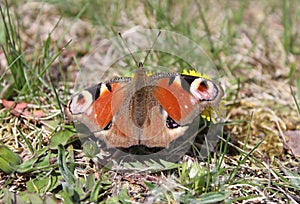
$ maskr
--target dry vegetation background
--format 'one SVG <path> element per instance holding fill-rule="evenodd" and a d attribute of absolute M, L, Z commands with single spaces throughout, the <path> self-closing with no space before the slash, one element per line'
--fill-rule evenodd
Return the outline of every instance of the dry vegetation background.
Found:
<path fill-rule="evenodd" d="M 56 2 L 48 3 L 25 1 L 21 3 L 10 3 L 10 9 L 18 22 L 22 46 L 25 52 L 24 56 L 27 61 L 38 58 L 42 61 L 44 57 L 38 51 L 43 49 L 50 33 L 51 41 L 50 50 L 61 49 L 71 40 L 70 44 L 64 49 L 59 58 L 54 61 L 49 70 L 53 82 L 61 94 L 62 103 L 66 103 L 73 92 L 72 87 L 78 74 L 76 60 L 80 63 L 84 63 L 95 47 L 104 40 L 114 37 L 117 32 L 123 32 L 140 28 L 158 28 L 178 32 L 197 42 L 206 38 L 204 46 L 216 64 L 222 76 L 221 80 L 226 88 L 226 108 L 227 106 L 225 133 L 230 135 L 232 143 L 240 147 L 244 147 L 244 151 L 251 151 L 258 143 L 262 142 L 252 154 L 266 165 L 259 167 L 251 162 L 245 162 L 236 177 L 244 177 L 250 180 L 254 178 L 270 180 L 279 178 L 274 174 L 270 175 L 268 168 L 272 167 L 282 172 L 281 168 L 287 168 L 299 176 L 300 136 L 300 117 L 293 94 L 299 104 L 300 96 L 300 40 L 299 36 L 300 20 L 300 4 L 296 1 L 286 1 L 286 4 L 279 1 L 204 1 L 196 1 L 165 2 L 159 3 L 155 1 L 124 1 L 120 2 L 96 1 L 94 7 L 81 1 L 67 1 L 63 3 Z M 26 159 L 29 154 L 23 141 L 11 140 L 7 139 L 11 132 L 16 116 L 12 114 L 1 121 L 0 140 L 6 144 L 12 147 Z M 273 199 L 267 196 L 262 199 L 250 200 L 254 202 L 266 201 L 279 202 L 300 202 L 299 191 L 281 185 L 284 199 L 275 192 Z M 233 153 L 226 156 L 226 165 L 237 165 L 239 154 Z M 7 63 L 4 53 L 0 49 L 0 75 L 6 72 Z M 238 188 L 233 188 L 232 199 L 244 195 Z M 1 173 L 1 186 L 7 177 Z M 96 59 L 87 63 L 97 65 Z M 3 78 L 2 85 L 9 82 Z M 49 109 L 53 108 L 52 104 L 47 104 Z M 0 98 L 5 96 L 3 89 Z M 271 185 L 265 185 L 271 188 L 278 188 Z M 298 176 L 297 184 L 300 189 Z M 0 2 L 1 8 L 5 5 Z M 63 91 L 67 86 L 69 90 Z M 3 106 L 2 112 L 6 110 Z"/>

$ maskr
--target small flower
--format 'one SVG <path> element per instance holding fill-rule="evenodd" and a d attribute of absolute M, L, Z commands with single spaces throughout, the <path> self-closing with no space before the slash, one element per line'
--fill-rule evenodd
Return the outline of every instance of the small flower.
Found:
<path fill-rule="evenodd" d="M 216 123 L 216 121 L 217 115 L 213 108 L 211 107 L 207 107 L 201 114 L 202 118 L 206 119 L 208 122 L 212 121 L 215 125 Z"/>
<path fill-rule="evenodd" d="M 153 71 L 148 71 L 146 72 L 147 76 L 151 76 L 155 74 Z"/>
<path fill-rule="evenodd" d="M 205 108 L 205 110 L 201 113 L 201 117 L 205 119 L 209 122 L 212 121 L 215 125 L 216 123 L 218 118 L 222 117 L 224 114 L 226 108 L 225 105 L 225 100 L 221 100 L 218 106 L 219 107 L 209 107 Z"/>
<path fill-rule="evenodd" d="M 182 74 L 188 75 L 192 76 L 199 77 L 207 79 L 211 79 L 210 78 L 209 76 L 205 74 L 201 74 L 200 72 L 193 70 L 185 70 L 187 69 L 183 70 Z"/>

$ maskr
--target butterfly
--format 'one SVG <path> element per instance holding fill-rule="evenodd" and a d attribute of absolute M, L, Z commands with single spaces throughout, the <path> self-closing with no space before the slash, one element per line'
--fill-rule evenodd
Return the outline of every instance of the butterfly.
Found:
<path fill-rule="evenodd" d="M 214 108 L 218 106 L 224 94 L 224 90 L 219 83 L 206 78 L 187 74 L 171 73 L 166 72 L 150 75 L 146 73 L 143 63 L 139 63 L 136 72 L 133 77 L 116 77 L 100 83 L 95 86 L 86 89 L 73 96 L 67 105 L 67 114 L 71 120 L 81 123 L 85 126 L 99 139 L 105 142 L 107 147 L 118 148 L 128 148 L 134 146 L 157 147 L 168 148 L 171 142 L 184 135 L 195 118 L 199 117 L 207 108 Z"/>

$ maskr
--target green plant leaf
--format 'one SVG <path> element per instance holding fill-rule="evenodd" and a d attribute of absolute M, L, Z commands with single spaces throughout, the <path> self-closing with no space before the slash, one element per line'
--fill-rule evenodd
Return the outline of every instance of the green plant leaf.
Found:
<path fill-rule="evenodd" d="M 73 174 L 68 168 L 66 159 L 65 150 L 61 144 L 59 144 L 58 147 L 58 160 L 59 170 L 64 180 L 63 185 L 62 183 L 63 189 L 61 193 L 61 194 L 67 203 L 72 202 L 70 203 L 75 203 L 79 202 L 80 198 L 80 194 L 78 193 L 79 187 Z"/>
<path fill-rule="evenodd" d="M 143 162 L 143 163 L 139 161 L 133 162 L 126 162 L 123 164 L 125 169 L 131 170 L 148 171 L 154 171 L 169 170 L 173 169 L 178 168 L 179 164 L 162 160 L 158 161 L 160 162 L 153 160 L 147 160 Z"/>
<path fill-rule="evenodd" d="M 99 193 L 102 186 L 101 184 L 101 180 L 97 181 L 92 190 L 90 196 L 90 200 L 93 202 L 97 202 L 98 200 Z"/>
<path fill-rule="evenodd" d="M 46 147 L 42 149 L 41 149 L 36 152 L 32 158 L 24 162 L 18 167 L 17 172 L 21 173 L 25 173 L 32 172 L 43 169 L 50 169 L 58 165 L 56 164 L 51 164 L 50 159 L 57 156 L 54 154 Z"/>
<path fill-rule="evenodd" d="M 123 188 L 119 194 L 119 196 L 118 196 L 120 201 L 122 202 L 120 203 L 128 204 L 132 203 L 130 197 L 127 192 L 127 191 L 128 190 Z"/>
<path fill-rule="evenodd" d="M 8 161 L 2 158 L 0 158 L 0 167 L 1 171 L 2 171 L 7 174 L 9 174 L 13 172 L 14 172 L 15 168 L 11 165 L 10 164 Z"/>
<path fill-rule="evenodd" d="M 114 197 L 112 197 L 106 200 L 105 203 L 108 204 L 114 204 L 118 203 L 117 204 L 121 203 L 124 204 L 129 204 L 133 202 L 131 201 L 129 196 L 127 192 L 127 189 L 123 189 L 119 192 L 118 196 Z"/>
<path fill-rule="evenodd" d="M 38 176 L 37 178 L 31 180 L 26 183 L 28 193 L 29 192 L 34 193 L 43 193 L 50 192 L 57 187 L 60 183 L 61 176 L 56 175 L 52 175 L 46 176 L 44 174 L 42 178 L 42 176 Z"/>
<path fill-rule="evenodd" d="M 206 193 L 201 195 L 199 199 L 197 199 L 200 203 L 204 204 L 213 203 L 217 203 L 223 201 L 228 198 L 231 192 L 227 191 L 222 191 L 224 192 L 212 192 Z"/>
<path fill-rule="evenodd" d="M 296 187 L 294 188 L 296 188 L 300 189 L 300 177 L 299 173 L 296 173 L 287 169 L 287 168 L 282 167 L 282 169 L 285 174 L 289 179 L 292 185 Z"/>
<path fill-rule="evenodd" d="M 46 203 L 49 204 L 54 204 L 58 203 L 51 197 L 47 196 L 44 195 L 43 197 L 40 195 L 36 193 L 30 193 L 26 191 L 18 193 L 18 194 L 14 192 L 11 192 L 6 188 L 3 189 L 4 195 L 4 197 L 2 201 L 6 201 L 6 203 L 10 203 L 25 204 L 29 203 L 34 204 Z"/>
<path fill-rule="evenodd" d="M 95 143 L 97 142 L 91 141 L 86 141 L 83 145 L 83 150 L 86 156 L 90 158 L 94 158 L 100 151 L 100 150 L 97 144 Z"/>
<path fill-rule="evenodd" d="M 58 159 L 59 169 L 66 183 L 70 186 L 75 185 L 75 179 L 73 175 L 69 169 L 68 168 L 66 160 L 65 151 L 65 150 L 61 144 L 59 144 L 58 147 Z"/>
<path fill-rule="evenodd" d="M 95 178 L 95 177 L 94 173 L 92 173 L 88 175 L 86 181 L 86 186 L 85 186 L 87 190 L 89 190 L 93 188 L 96 183 Z"/>
<path fill-rule="evenodd" d="M 22 161 L 18 154 L 15 153 L 6 146 L 4 145 L 0 145 L 0 168 L 4 173 L 9 174 L 16 170 L 16 168 L 20 165 Z"/>
<path fill-rule="evenodd" d="M 58 145 L 60 144 L 64 145 L 68 142 L 69 138 L 73 136 L 75 133 L 72 131 L 68 129 L 64 129 L 64 130 L 59 131 L 51 137 L 50 144 L 50 148 L 53 149 L 57 149 Z"/>

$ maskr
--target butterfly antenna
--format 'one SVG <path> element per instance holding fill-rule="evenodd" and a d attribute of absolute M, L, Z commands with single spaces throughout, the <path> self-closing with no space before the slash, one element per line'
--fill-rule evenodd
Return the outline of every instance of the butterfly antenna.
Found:
<path fill-rule="evenodd" d="M 150 53 L 153 49 L 153 48 L 157 41 L 159 36 L 160 36 L 161 32 L 160 30 L 154 41 L 151 47 L 148 51 L 146 56 L 142 64 L 144 64 L 146 61 Z"/>
<path fill-rule="evenodd" d="M 122 36 L 121 32 L 118 33 L 122 41 L 125 45 L 133 59 L 137 66 L 138 68 L 139 64 L 138 61 L 136 59 L 133 54 L 131 50 L 128 46 L 126 42 Z"/>

